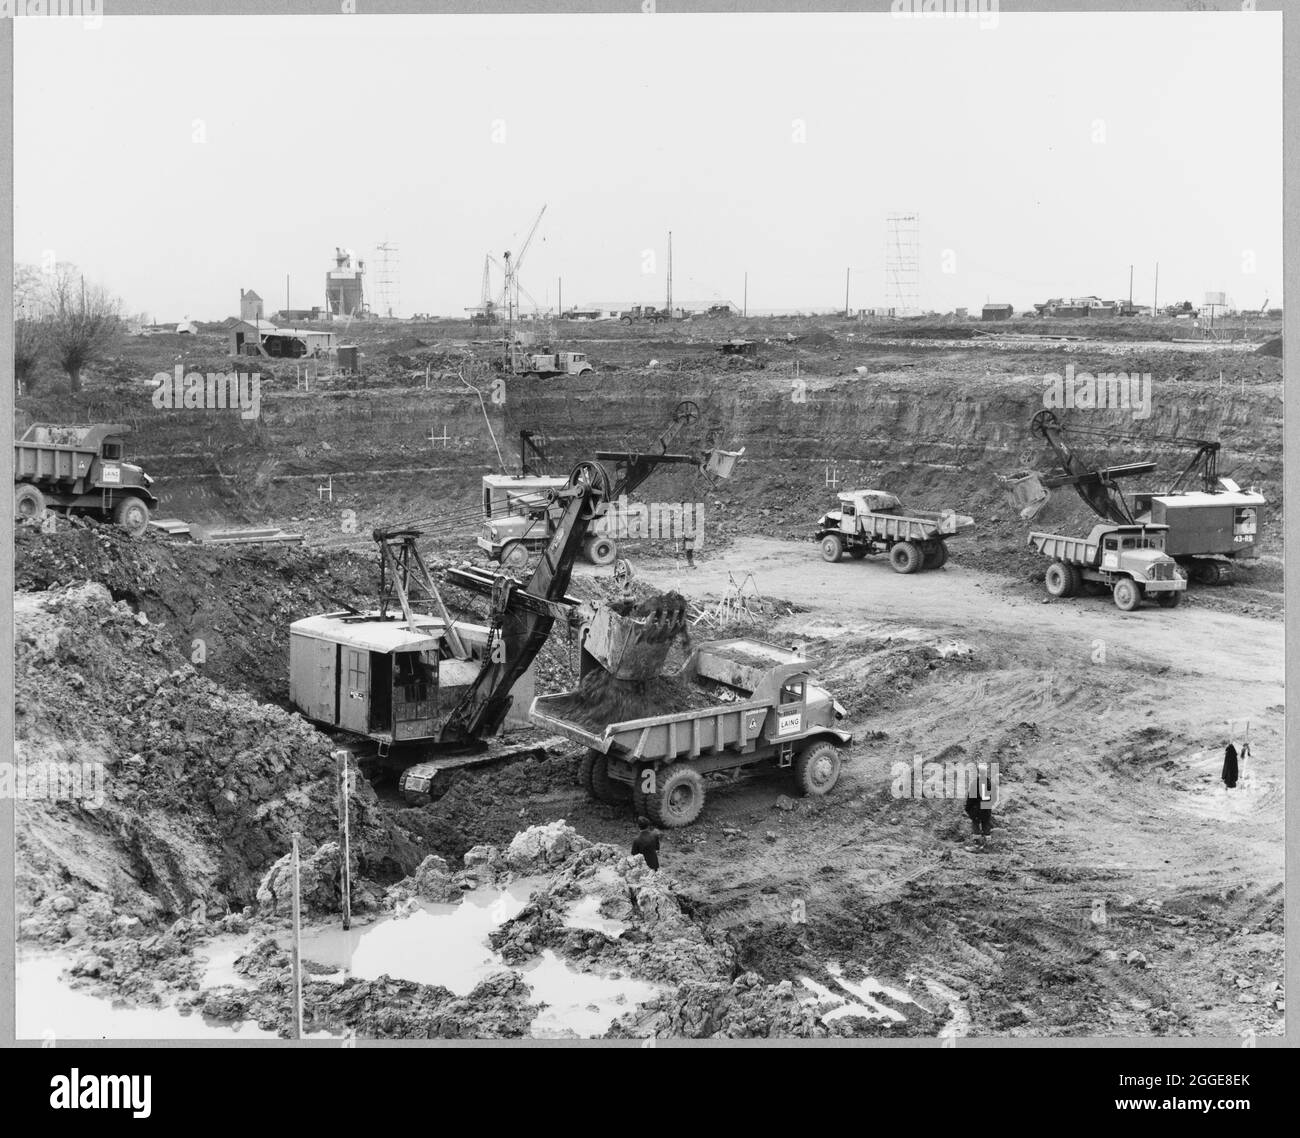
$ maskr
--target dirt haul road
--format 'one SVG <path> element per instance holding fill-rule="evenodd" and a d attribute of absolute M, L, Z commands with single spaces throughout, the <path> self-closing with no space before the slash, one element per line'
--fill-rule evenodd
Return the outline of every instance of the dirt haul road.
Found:
<path fill-rule="evenodd" d="M 854 751 L 836 792 L 785 811 L 773 805 L 790 788 L 779 774 L 716 790 L 698 826 L 667 835 L 665 860 L 708 918 L 733 932 L 744 964 L 771 978 L 824 974 L 828 962 L 854 962 L 881 980 L 894 979 L 952 1004 L 957 1032 L 1027 1035 L 1273 1034 L 1282 1030 L 1283 625 L 1199 606 L 1195 589 L 1176 611 L 1147 606 L 1125 615 L 1105 595 L 1042 603 L 1042 588 L 956 567 L 909 576 L 893 573 L 883 558 L 826 564 L 814 544 L 742 538 L 723 558 L 690 571 L 647 565 L 643 582 L 716 598 L 748 571 L 763 594 L 794 599 L 808 611 L 781 620 L 769 635 L 823 661 L 820 678 L 849 707 Z M 962 800 L 906 795 L 917 756 L 925 763 L 993 759 L 999 763 L 1001 799 L 987 846 L 971 838 Z M 584 833 L 613 835 L 628 827 L 622 811 L 589 805 L 568 813 Z M 1240 748 L 1248 719 L 1251 750 L 1238 788 L 1228 792 L 1219 779 L 1223 748 L 1231 736 Z"/>

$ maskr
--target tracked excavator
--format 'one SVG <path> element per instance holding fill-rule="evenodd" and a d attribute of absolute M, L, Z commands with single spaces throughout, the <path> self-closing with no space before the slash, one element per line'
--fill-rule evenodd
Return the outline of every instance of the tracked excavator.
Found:
<path fill-rule="evenodd" d="M 1220 442 L 1173 435 L 1131 435 L 1108 428 L 1069 426 L 1070 435 L 1099 437 L 1109 442 L 1124 440 L 1143 445 L 1160 442 L 1193 449 L 1192 457 L 1163 490 L 1139 491 L 1124 495 L 1118 480 L 1153 473 L 1158 465 L 1153 460 L 1100 467 L 1081 460 L 1066 439 L 1066 428 L 1050 408 L 1036 413 L 1030 423 L 1031 434 L 1048 442 L 1059 463 L 1060 470 L 1039 480 L 1044 491 L 1069 484 L 1097 516 L 1120 525 L 1145 524 L 1168 525 L 1165 551 L 1187 570 L 1191 579 L 1203 584 L 1218 584 L 1228 579 L 1233 562 L 1257 557 L 1258 512 L 1267 500 L 1254 489 L 1242 490 L 1231 478 L 1219 475 Z"/>
<path fill-rule="evenodd" d="M 626 611 L 581 602 L 568 594 L 574 565 L 602 505 L 632 491 L 664 465 L 692 465 L 712 480 L 730 477 L 738 454 L 713 447 L 693 453 L 671 453 L 671 441 L 699 412 L 693 405 L 679 404 L 668 427 L 647 452 L 596 451 L 595 460 L 577 463 L 564 486 L 550 491 L 561 514 L 549 541 L 527 579 L 466 565 L 446 571 L 445 582 L 488 598 L 488 623 L 476 624 L 453 619 L 415 543 L 420 531 L 410 527 L 374 530 L 380 549 L 380 608 L 372 613 L 349 609 L 294 622 L 290 631 L 290 700 L 309 719 L 371 742 L 375 757 L 399 771 L 399 788 L 408 801 L 419 803 L 434 798 L 441 773 L 536 754 L 548 742 L 511 745 L 494 738 L 508 720 L 518 698 L 522 713 L 515 722 L 526 726 L 534 663 L 557 621 L 577 631 L 584 654 L 621 678 L 647 678 L 660 671 L 672 642 L 685 626 L 684 603 L 675 595 Z M 420 614 L 412 606 L 423 594 L 436 612 Z"/>

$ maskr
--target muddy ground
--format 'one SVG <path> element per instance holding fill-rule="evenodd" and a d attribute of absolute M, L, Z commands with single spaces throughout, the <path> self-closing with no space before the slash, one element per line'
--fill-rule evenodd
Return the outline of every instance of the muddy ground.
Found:
<path fill-rule="evenodd" d="M 216 549 L 149 538 L 133 543 L 96 524 L 20 535 L 16 546 L 19 748 L 26 758 L 105 763 L 104 803 L 19 802 L 19 935 L 28 949 L 72 951 L 81 983 L 139 1000 L 179 1001 L 218 1019 L 253 1018 L 285 1031 L 285 962 L 273 947 L 249 955 L 263 1004 L 222 1003 L 198 988 L 194 960 L 211 938 L 235 929 L 258 944 L 284 927 L 259 891 L 297 830 L 318 862 L 313 911 L 328 912 L 338 892 L 325 869 L 334 828 L 331 740 L 286 709 L 287 623 L 365 598 L 374 587 L 373 525 L 444 513 L 425 545 L 438 566 L 474 556 L 471 517 L 479 475 L 497 466 L 486 421 L 508 456 L 521 424 L 538 425 L 560 470 L 591 446 L 645 445 L 678 398 L 694 398 L 730 448 L 747 447 L 734 481 L 717 486 L 666 474 L 655 496 L 708 503 L 706 541 L 689 571 L 669 540 L 632 545 L 641 589 L 676 589 L 692 599 L 697 639 L 741 632 L 803 647 L 844 707 L 856 740 L 839 787 L 826 800 L 797 799 L 780 771 L 712 788 L 700 822 L 664 836 L 665 879 L 613 946 L 548 925 L 546 895 L 573 896 L 617 861 L 632 836 L 631 810 L 589 802 L 577 784 L 578 751 L 459 777 L 433 805 L 410 808 L 382 781 L 359 789 L 355 866 L 358 908 L 377 915 L 431 854 L 457 873 L 475 846 L 508 848 L 516 833 L 563 819 L 600 852 L 550 864 L 542 902 L 503 927 L 499 949 L 506 965 L 548 945 L 583 966 L 659 977 L 672 993 L 610 1027 L 612 1034 L 1237 1035 L 1282 1031 L 1282 848 L 1281 359 L 1229 349 L 1068 344 L 1075 365 L 1152 370 L 1156 395 L 1149 431 L 1223 438 L 1223 469 L 1266 492 L 1261 561 L 1225 587 L 1192 590 L 1180 608 L 1122 613 L 1105 597 L 1051 601 L 996 475 L 1043 464 L 1025 429 L 1047 373 L 1065 366 L 1060 345 L 956 346 L 946 338 L 894 340 L 828 325 L 785 345 L 774 323 L 759 366 L 720 364 L 706 334 L 586 327 L 572 333 L 603 369 L 600 381 L 512 387 L 503 408 L 451 395 L 452 367 L 483 379 L 440 328 L 375 337 L 375 381 L 310 395 L 270 392 L 261 423 L 154 413 L 131 380 L 156 367 L 140 343 L 80 398 L 47 391 L 21 408 L 37 420 L 131 419 L 168 514 L 229 523 L 271 521 L 308 534 L 303 549 Z M 835 492 L 830 480 L 887 487 L 915 505 L 956 508 L 978 519 L 943 570 L 899 577 L 880 558 L 826 565 L 807 536 Z M 506 973 L 474 1001 L 399 981 L 343 992 L 318 1009 L 323 1029 L 381 1035 L 525 1033 L 527 995 Z M 921 761 L 998 760 L 1002 800 L 988 841 L 972 838 L 959 801 L 901 795 L 899 778 Z M 908 997 L 901 1021 L 824 1016 L 799 993 L 801 977 L 833 988 L 837 975 L 871 978 Z M 574 648 L 557 632 L 539 667 L 539 693 L 575 683 Z M 1233 792 L 1217 780 L 1223 747 L 1249 727 L 1251 755 Z M 746 577 L 767 603 L 741 622 L 722 623 L 720 601 Z M 1068 532 L 1088 523 L 1081 505 L 1058 494 L 1040 523 Z M 578 595 L 612 599 L 608 570 L 581 569 Z M 665 957 L 654 949 L 657 919 L 683 944 Z M 437 417 L 453 439 L 440 447 L 422 438 Z M 1162 442 L 1153 449 L 1168 470 L 1180 449 Z M 424 365 L 447 382 L 425 391 Z"/>

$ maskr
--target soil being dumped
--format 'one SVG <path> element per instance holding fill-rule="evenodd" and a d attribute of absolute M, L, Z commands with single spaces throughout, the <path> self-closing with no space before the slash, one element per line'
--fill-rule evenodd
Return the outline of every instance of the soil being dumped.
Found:
<path fill-rule="evenodd" d="M 595 669 L 584 675 L 577 690 L 552 705 L 554 712 L 563 718 L 594 731 L 603 731 L 608 725 L 715 706 L 718 701 L 700 687 L 679 676 L 658 676 L 645 680 L 622 680 L 600 669 Z"/>

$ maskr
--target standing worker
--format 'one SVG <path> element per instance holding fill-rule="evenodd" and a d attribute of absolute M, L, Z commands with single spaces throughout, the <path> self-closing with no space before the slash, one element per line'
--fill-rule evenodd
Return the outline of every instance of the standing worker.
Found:
<path fill-rule="evenodd" d="M 660 833 L 652 827 L 648 818 L 641 816 L 638 820 L 639 832 L 632 842 L 631 853 L 633 857 L 640 854 L 651 871 L 659 870 L 658 852 L 660 844 Z"/>
<path fill-rule="evenodd" d="M 1238 769 L 1237 752 L 1234 744 L 1230 741 L 1225 750 L 1224 762 L 1222 768 L 1221 777 L 1227 789 L 1235 788 L 1238 778 Z"/>
<path fill-rule="evenodd" d="M 967 778 L 967 794 L 965 813 L 971 819 L 973 834 L 987 836 L 991 833 L 992 823 L 992 809 L 995 803 L 994 797 L 988 782 L 988 776 L 979 767 L 985 767 L 986 772 L 989 768 L 983 764 L 976 764 L 976 778 Z"/>

